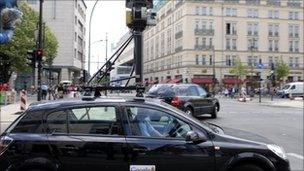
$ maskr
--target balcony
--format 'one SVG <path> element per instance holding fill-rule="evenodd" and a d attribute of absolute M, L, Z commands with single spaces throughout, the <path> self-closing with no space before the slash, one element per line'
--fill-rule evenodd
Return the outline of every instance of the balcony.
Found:
<path fill-rule="evenodd" d="M 301 2 L 287 2 L 287 6 L 290 7 L 301 7 Z"/>
<path fill-rule="evenodd" d="M 175 52 L 179 52 L 183 50 L 183 47 L 181 46 L 176 48 L 175 47 Z"/>
<path fill-rule="evenodd" d="M 201 35 L 208 36 L 206 35 L 210 36 L 213 36 L 214 34 L 214 30 L 212 29 L 197 29 L 197 27 L 194 31 L 196 36 L 197 35 Z"/>
<path fill-rule="evenodd" d="M 260 4 L 260 0 L 246 0 L 246 4 L 251 5 L 259 5 Z"/>
<path fill-rule="evenodd" d="M 257 31 L 253 32 L 252 31 L 248 31 L 247 34 L 249 36 L 258 36 L 258 32 Z"/>
<path fill-rule="evenodd" d="M 195 45 L 194 49 L 197 50 L 209 50 L 213 49 L 213 46 L 211 45 L 206 46 L 208 45 Z"/>
<path fill-rule="evenodd" d="M 277 32 L 268 32 L 268 37 L 279 37 L 279 33 Z"/>
<path fill-rule="evenodd" d="M 175 34 L 175 39 L 178 39 L 182 37 L 183 35 L 183 31 L 181 31 L 176 33 Z"/>
<path fill-rule="evenodd" d="M 226 3 L 239 3 L 239 0 L 222 0 Z"/>
<path fill-rule="evenodd" d="M 280 6 L 281 4 L 282 3 L 278 0 L 267 0 L 267 5 L 276 6 Z"/>

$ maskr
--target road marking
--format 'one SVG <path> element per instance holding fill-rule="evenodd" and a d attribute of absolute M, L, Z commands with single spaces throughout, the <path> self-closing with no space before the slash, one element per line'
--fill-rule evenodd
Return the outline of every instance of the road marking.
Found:
<path fill-rule="evenodd" d="M 304 157 L 301 155 L 293 153 L 287 153 L 287 155 L 294 157 L 299 159 L 304 160 Z"/>

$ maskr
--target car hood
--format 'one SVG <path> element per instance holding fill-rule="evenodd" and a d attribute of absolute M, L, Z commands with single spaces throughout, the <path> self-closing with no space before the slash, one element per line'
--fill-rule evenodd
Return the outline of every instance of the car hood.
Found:
<path fill-rule="evenodd" d="M 250 132 L 237 129 L 235 129 L 227 127 L 223 127 L 223 129 L 224 135 L 228 135 L 236 138 L 252 141 L 261 143 L 270 144 L 275 144 L 272 141 L 260 135 Z"/>

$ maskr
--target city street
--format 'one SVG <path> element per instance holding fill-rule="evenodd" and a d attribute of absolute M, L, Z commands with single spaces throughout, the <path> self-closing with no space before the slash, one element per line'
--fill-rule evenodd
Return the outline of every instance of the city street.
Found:
<path fill-rule="evenodd" d="M 228 99 L 220 99 L 222 107 L 217 119 L 210 119 L 209 116 L 203 117 L 199 119 L 201 120 L 211 122 L 220 126 L 232 128 L 250 132 L 265 137 L 270 140 L 284 148 L 287 154 L 291 164 L 291 169 L 294 171 L 300 171 L 304 170 L 303 165 L 303 108 L 280 107 L 268 106 L 267 103 L 263 103 L 259 104 L 255 98 L 255 101 L 245 103 L 234 100 Z M 275 99 L 275 100 L 283 101 L 279 99 Z"/>

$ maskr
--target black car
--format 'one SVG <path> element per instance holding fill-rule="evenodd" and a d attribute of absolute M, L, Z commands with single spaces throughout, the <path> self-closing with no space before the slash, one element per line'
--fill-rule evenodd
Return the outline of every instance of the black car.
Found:
<path fill-rule="evenodd" d="M 211 114 L 211 118 L 216 118 L 217 114 L 220 109 L 220 104 L 218 99 L 214 98 L 211 94 L 206 92 L 203 88 L 195 84 L 156 84 L 151 87 L 147 93 L 146 97 L 157 98 L 163 99 L 167 103 L 185 112 L 190 115 L 197 117 L 204 114 Z"/>
<path fill-rule="evenodd" d="M 234 137 L 225 133 L 223 129 L 213 124 L 201 122 L 179 110 L 157 99 L 131 98 L 103 98 L 92 101 L 76 100 L 51 102 L 33 105 L 11 124 L 1 136 L 0 145 L 0 171 L 80 171 L 84 170 L 93 171 L 182 171 L 186 170 L 200 171 L 289 171 L 289 163 L 282 148 L 266 141 L 265 139 L 260 138 L 264 143 Z M 247 135 L 251 139 L 258 136 Z M 230 131 L 230 134 L 239 131 Z"/>

